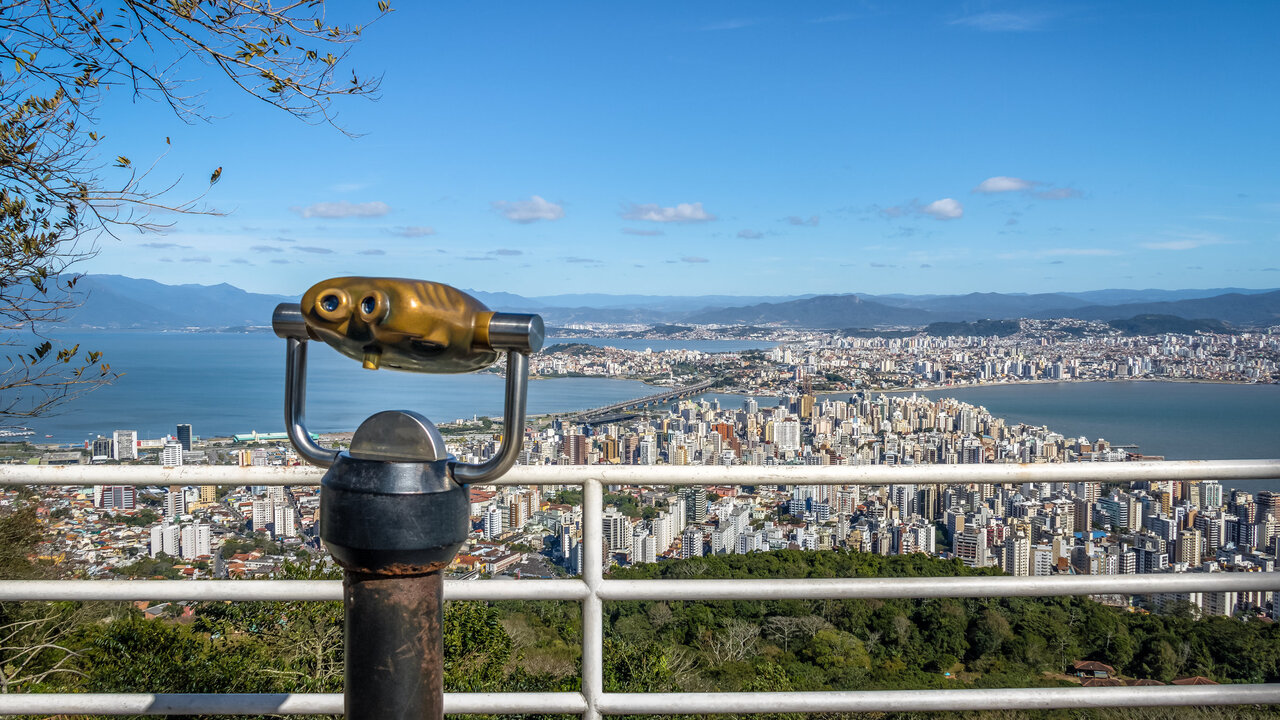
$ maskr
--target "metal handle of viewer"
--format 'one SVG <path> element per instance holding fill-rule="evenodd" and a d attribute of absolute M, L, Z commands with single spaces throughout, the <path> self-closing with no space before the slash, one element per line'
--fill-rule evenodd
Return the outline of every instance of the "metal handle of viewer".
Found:
<path fill-rule="evenodd" d="M 529 356 L 523 352 L 513 349 L 507 351 L 507 359 L 502 441 L 498 450 L 489 460 L 480 464 L 450 463 L 450 472 L 454 480 L 460 484 L 484 483 L 502 476 L 516 463 L 521 448 L 527 403 Z"/>
<path fill-rule="evenodd" d="M 326 468 L 332 465 L 337 455 L 337 451 L 323 447 L 314 441 L 305 426 L 305 413 L 307 358 L 307 332 L 299 304 L 281 303 L 275 310 L 273 316 L 273 329 L 278 336 L 286 339 L 285 421 L 288 437 L 301 457 L 312 464 Z"/>
<path fill-rule="evenodd" d="M 528 352 L 539 349 L 542 341 L 541 320 L 538 316 L 495 314 L 491 327 L 491 347 L 506 350 L 507 358 L 502 441 L 498 450 L 488 461 L 478 464 L 452 462 L 449 467 L 451 476 L 460 484 L 484 483 L 502 476 L 516 463 L 522 444 L 526 411 L 529 362 Z M 300 304 L 283 303 L 277 306 L 273 315 L 273 329 L 276 335 L 287 340 L 286 364 L 285 417 L 287 434 L 300 456 L 309 463 L 325 468 L 331 467 L 339 453 L 315 443 L 305 425 L 305 412 L 308 332 Z"/>

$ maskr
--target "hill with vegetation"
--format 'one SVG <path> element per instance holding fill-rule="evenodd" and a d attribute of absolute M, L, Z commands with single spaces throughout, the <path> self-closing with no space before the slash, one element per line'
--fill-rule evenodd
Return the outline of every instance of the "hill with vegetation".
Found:
<path fill-rule="evenodd" d="M 1194 334 L 1199 332 L 1216 333 L 1229 333 L 1234 331 L 1221 321 L 1210 319 L 1188 319 L 1170 315 L 1144 314 L 1125 319 L 1110 320 L 1107 324 L 1127 335 L 1133 336 L 1154 335 L 1166 333 Z"/>
<path fill-rule="evenodd" d="M 1029 687 L 1067 686 L 1077 682 L 1064 673 L 1075 660 L 1097 660 L 1113 666 L 1123 678 L 1168 681 L 1182 675 L 1200 675 L 1222 683 L 1280 681 L 1280 626 L 1253 618 L 1192 618 L 1189 614 L 1155 615 L 1127 612 L 1082 598 L 977 598 L 973 599 L 671 602 L 610 601 L 605 603 L 604 689 L 612 692 L 749 691 Z M 130 603 L 5 603 L 0 609 L 10 633 L 0 647 L 7 692 L 337 692 L 342 688 L 342 609 L 337 602 L 213 603 L 151 607 L 145 614 Z M 575 691 L 579 689 L 581 620 L 577 602 L 448 602 L 444 620 L 445 689 L 457 692 Z M 886 557 L 863 553 L 781 551 L 674 561 L 614 570 L 613 578 L 741 578 L 936 577 L 995 573 L 921 555 Z M 0 569 L 8 577 L 41 577 L 49 570 L 30 561 L 40 540 L 34 512 L 28 509 L 0 516 Z M 1161 719 L 1275 717 L 1269 708 L 1161 709 Z M 971 718 L 1133 718 L 1134 709 L 1053 713 L 971 713 Z M 335 569 L 303 564 L 286 568 L 285 575 L 296 579 L 336 578 Z M 877 718 L 919 718 L 931 716 L 883 714 Z"/>

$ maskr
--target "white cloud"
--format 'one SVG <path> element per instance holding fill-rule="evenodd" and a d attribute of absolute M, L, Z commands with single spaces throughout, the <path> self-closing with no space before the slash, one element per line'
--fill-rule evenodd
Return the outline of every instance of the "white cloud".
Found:
<path fill-rule="evenodd" d="M 1005 260 L 1020 259 L 1031 257 L 1035 258 L 1054 257 L 1099 257 L 1121 255 L 1120 251 L 1108 248 L 1090 248 L 1058 247 L 1032 251 L 1022 251 L 999 253 L 995 257 Z"/>
<path fill-rule="evenodd" d="M 930 216 L 938 220 L 946 220 L 957 219 L 963 216 L 963 206 L 957 201 L 951 198 L 944 198 L 933 202 L 923 207 L 920 212 Z"/>
<path fill-rule="evenodd" d="M 811 226 L 815 227 L 819 225 L 820 220 L 818 215 L 813 215 L 807 218 L 799 216 L 789 216 L 785 219 L 790 225 L 797 226 Z"/>
<path fill-rule="evenodd" d="M 748 239 L 759 239 L 765 236 L 763 232 L 747 229 L 742 229 L 737 234 L 737 238 Z"/>
<path fill-rule="evenodd" d="M 1208 233 L 1171 233 L 1173 239 L 1152 241 L 1140 243 L 1141 247 L 1145 249 L 1178 251 L 1195 249 L 1201 247 L 1229 243 L 1219 235 Z"/>
<path fill-rule="evenodd" d="M 414 238 L 435 235 L 436 231 L 433 227 L 425 226 L 401 226 L 393 228 L 390 232 L 395 235 L 407 238 Z"/>
<path fill-rule="evenodd" d="M 1118 250 L 1103 248 L 1054 248 L 1042 251 L 1038 254 L 1045 256 L 1112 256 L 1120 254 Z"/>
<path fill-rule="evenodd" d="M 1176 240 L 1172 241 L 1152 242 L 1140 244 L 1144 249 L 1165 250 L 1188 250 L 1198 248 L 1208 244 L 1217 244 L 1215 243 L 1209 243 L 1192 240 Z"/>
<path fill-rule="evenodd" d="M 1030 190 L 1039 183 L 1015 177 L 1001 176 L 996 176 L 986 179 L 974 188 L 973 192 L 986 194 Z"/>
<path fill-rule="evenodd" d="M 548 201 L 534 194 L 528 201 L 496 201 L 491 204 L 506 218 L 517 223 L 526 224 L 542 220 L 554 221 L 564 217 L 564 211 L 562 206 Z"/>
<path fill-rule="evenodd" d="M 961 25 L 988 32 L 1023 32 L 1037 30 L 1044 26 L 1053 16 L 1049 13 L 1025 12 L 1021 13 L 1007 12 L 985 12 L 966 16 L 950 21 L 951 25 Z"/>
<path fill-rule="evenodd" d="M 1083 196 L 1080 190 L 1067 187 L 1054 187 L 1052 183 L 1048 183 L 1007 176 L 994 176 L 983 181 L 971 191 L 975 193 L 992 194 L 1010 192 L 1021 192 L 1041 199 L 1056 200 L 1077 198 Z M 1037 188 L 1046 188 L 1041 190 Z"/>
<path fill-rule="evenodd" d="M 653 203 L 647 204 L 630 204 L 621 214 L 622 219 L 637 220 L 655 222 L 693 223 L 711 221 L 716 219 L 715 215 L 705 211 L 701 202 L 695 203 L 682 203 L 672 207 L 663 207 Z"/>
<path fill-rule="evenodd" d="M 374 201 L 362 203 L 352 203 L 344 201 L 316 203 L 305 207 L 292 207 L 292 211 L 298 213 L 305 218 L 320 218 L 333 219 L 357 217 L 363 218 L 384 216 L 390 212 L 390 208 L 386 203 L 379 201 Z"/>

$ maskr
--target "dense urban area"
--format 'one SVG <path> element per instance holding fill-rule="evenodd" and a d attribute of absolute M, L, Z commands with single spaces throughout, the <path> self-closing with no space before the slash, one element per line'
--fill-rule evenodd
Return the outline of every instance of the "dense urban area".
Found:
<path fill-rule="evenodd" d="M 533 419 L 527 428 L 521 464 L 832 465 L 1112 462 L 1149 458 L 1101 439 L 1063 437 L 1051 428 L 1012 424 L 964 402 L 870 389 L 1006 382 L 1145 378 L 1261 382 L 1276 380 L 1280 338 L 1272 334 L 1125 336 L 1061 332 L 1062 324 L 1026 326 L 1012 336 L 865 338 L 810 332 L 767 351 L 708 353 L 690 350 L 632 351 L 581 344 L 557 345 L 533 359 L 538 375 L 599 375 L 663 380 L 676 388 L 707 381 L 752 396 L 731 407 L 717 399 L 677 398 L 651 407 Z M 1214 481 L 1110 487 L 1099 483 L 992 485 L 610 487 L 603 522 L 607 565 L 627 566 L 699 557 L 785 550 L 851 550 L 889 556 L 922 553 L 1018 575 L 1271 571 L 1280 537 L 1280 492 L 1230 492 Z M 38 513 L 48 532 L 40 556 L 65 576 L 202 578 L 271 576 L 288 561 L 323 556 L 315 526 L 319 499 L 315 487 L 135 487 L 43 488 Z M 570 487 L 471 487 L 472 537 L 451 568 L 460 577 L 507 575 L 546 577 L 582 571 L 581 492 Z M 190 425 L 178 424 L 172 437 L 145 439 L 120 429 L 74 449 L 9 442 L 8 462 L 161 464 L 293 465 L 299 462 L 282 433 L 199 439 Z M 1175 604 L 1213 615 L 1275 613 L 1271 592 L 1224 592 L 1105 598 L 1109 602 L 1160 610 Z M 496 451 L 498 426 L 488 419 L 442 426 L 453 453 L 463 460 L 480 461 Z M 6 491 L 3 503 L 14 504 L 26 489 Z M 321 441 L 342 444 L 351 436 L 335 434 Z"/>

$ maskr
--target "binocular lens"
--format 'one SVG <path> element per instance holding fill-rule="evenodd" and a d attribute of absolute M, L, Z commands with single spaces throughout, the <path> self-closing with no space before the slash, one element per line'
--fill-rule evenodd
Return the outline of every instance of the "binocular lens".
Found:
<path fill-rule="evenodd" d="M 327 311 L 332 312 L 337 310 L 341 304 L 340 298 L 334 294 L 328 294 L 321 299 L 321 306 Z"/>
<path fill-rule="evenodd" d="M 377 301 L 375 297 L 371 296 L 367 296 L 362 300 L 361 305 L 362 312 L 366 315 L 373 315 L 376 309 Z"/>

